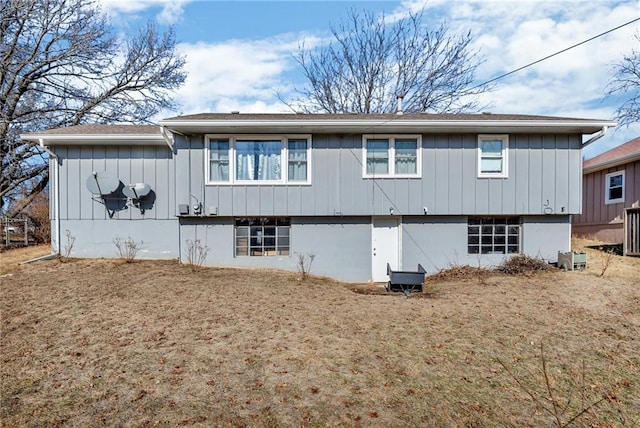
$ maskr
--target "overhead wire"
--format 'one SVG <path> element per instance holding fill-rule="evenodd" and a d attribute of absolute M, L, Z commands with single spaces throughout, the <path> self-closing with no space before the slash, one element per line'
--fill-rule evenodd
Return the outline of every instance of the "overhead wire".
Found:
<path fill-rule="evenodd" d="M 640 17 L 632 20 L 591 37 L 568 47 L 555 52 L 542 58 L 486 81 L 470 89 L 475 89 L 504 78 L 561 54 L 613 32 L 640 20 Z M 397 212 L 401 215 L 403 214 L 395 202 L 377 181 L 379 180 L 375 177 L 371 177 L 373 183 L 379 190 Z M 396 115 L 396 116 L 372 125 L 363 128 L 362 133 L 373 130 L 378 127 L 402 118 L 402 115 Z M 407 231 L 403 231 L 418 248 L 432 266 L 437 267 L 429 257 L 417 240 Z M 349 150 L 358 163 L 363 167 L 363 163 L 364 159 L 361 161 L 353 150 Z M 373 193 L 372 197 L 375 198 L 375 190 L 373 189 Z"/>

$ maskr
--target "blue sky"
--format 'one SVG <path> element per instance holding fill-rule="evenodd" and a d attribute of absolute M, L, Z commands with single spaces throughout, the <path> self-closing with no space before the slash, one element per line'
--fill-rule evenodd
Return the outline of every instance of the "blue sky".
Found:
<path fill-rule="evenodd" d="M 337 24 L 351 8 L 384 14 L 391 19 L 425 7 L 423 23 L 435 27 L 445 20 L 452 34 L 472 31 L 474 43 L 486 60 L 475 75 L 479 84 L 639 17 L 640 7 L 638 1 L 588 0 L 527 1 L 523 0 L 494 0 L 312 1 L 99 0 L 123 38 L 150 19 L 163 26 L 174 25 L 179 43 L 178 52 L 186 57 L 187 81 L 175 95 L 181 106 L 179 114 L 203 112 L 290 112 L 277 98 L 277 92 L 287 97 L 303 80 L 292 57 L 302 42 L 310 47 L 330 41 L 330 24 Z M 497 113 L 536 114 L 569 117 L 611 119 L 619 101 L 604 98 L 606 85 L 612 73 L 611 66 L 640 45 L 632 36 L 640 31 L 640 26 L 637 22 L 498 81 L 494 91 L 484 94 L 481 101 L 491 106 L 487 110 Z M 617 129 L 585 149 L 585 156 L 590 157 L 640 135 L 640 124 Z M 176 114 L 168 111 L 163 117 Z"/>

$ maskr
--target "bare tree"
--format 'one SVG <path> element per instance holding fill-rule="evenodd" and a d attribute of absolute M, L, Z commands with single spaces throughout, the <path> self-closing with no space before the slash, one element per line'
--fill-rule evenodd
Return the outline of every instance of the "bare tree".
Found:
<path fill-rule="evenodd" d="M 162 34 L 151 22 L 130 40 L 123 41 L 114 36 L 112 28 L 94 0 L 0 0 L 0 112 L 2 119 L 0 126 L 0 141 L 2 156 L 2 169 L 0 177 L 0 211 L 8 211 L 9 215 L 16 214 L 48 184 L 48 167 L 37 145 L 19 140 L 19 133 L 88 123 L 144 123 L 161 110 L 176 108 L 169 94 L 184 82 L 185 74 L 182 70 L 184 59 L 175 53 L 175 38 L 172 28 Z"/>
<path fill-rule="evenodd" d="M 615 112 L 615 117 L 619 122 L 620 125 L 628 125 L 635 122 L 640 122 L 640 51 L 633 49 L 630 54 L 624 56 L 620 63 L 614 65 L 614 74 L 607 87 L 607 96 L 611 97 L 616 96 L 622 96 L 625 100 Z M 636 43 L 640 42 L 640 33 L 636 33 L 634 36 Z"/>
<path fill-rule="evenodd" d="M 302 44 L 294 58 L 301 67 L 306 79 L 305 87 L 295 89 L 298 96 L 287 104 L 295 110 L 306 112 L 347 113 L 386 113 L 395 111 L 398 95 L 404 98 L 403 110 L 410 112 L 462 112 L 480 108 L 475 96 L 488 90 L 486 85 L 474 86 L 474 72 L 482 61 L 478 52 L 471 49 L 472 36 L 470 32 L 460 36 L 450 36 L 444 24 L 432 31 L 424 27 L 422 21 L 423 11 L 392 22 L 368 12 L 360 13 L 352 9 L 347 19 L 331 29 L 333 40 L 330 44 L 308 49 Z"/>

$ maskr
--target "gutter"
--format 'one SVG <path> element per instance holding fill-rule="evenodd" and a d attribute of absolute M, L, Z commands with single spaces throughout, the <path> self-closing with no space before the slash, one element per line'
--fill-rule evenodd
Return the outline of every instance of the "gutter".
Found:
<path fill-rule="evenodd" d="M 607 132 L 609 127 L 607 126 L 603 126 L 601 130 L 590 138 L 590 139 L 583 143 L 582 146 L 585 147 L 603 137 Z"/>
<path fill-rule="evenodd" d="M 50 158 L 50 183 L 54 184 L 52 190 L 53 198 L 53 208 L 52 210 L 55 217 L 55 235 L 57 248 L 52 248 L 52 254 L 61 255 L 61 233 L 60 206 L 59 183 L 59 169 L 58 156 L 47 147 L 44 144 L 44 139 L 40 138 L 38 141 L 40 148 L 48 154 Z M 53 160 L 54 169 L 51 169 L 51 160 Z M 54 177 L 51 177 L 52 173 Z"/>

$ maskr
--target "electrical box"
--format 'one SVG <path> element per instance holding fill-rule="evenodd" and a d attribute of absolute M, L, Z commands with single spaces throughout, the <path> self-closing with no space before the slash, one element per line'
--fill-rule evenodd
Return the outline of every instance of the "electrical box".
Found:
<path fill-rule="evenodd" d="M 179 204 L 178 209 L 179 215 L 188 215 L 189 213 L 189 205 L 187 204 Z"/>
<path fill-rule="evenodd" d="M 587 257 L 586 253 L 582 252 L 558 252 L 558 259 L 557 264 L 558 268 L 565 270 L 582 270 L 586 269 Z"/>

